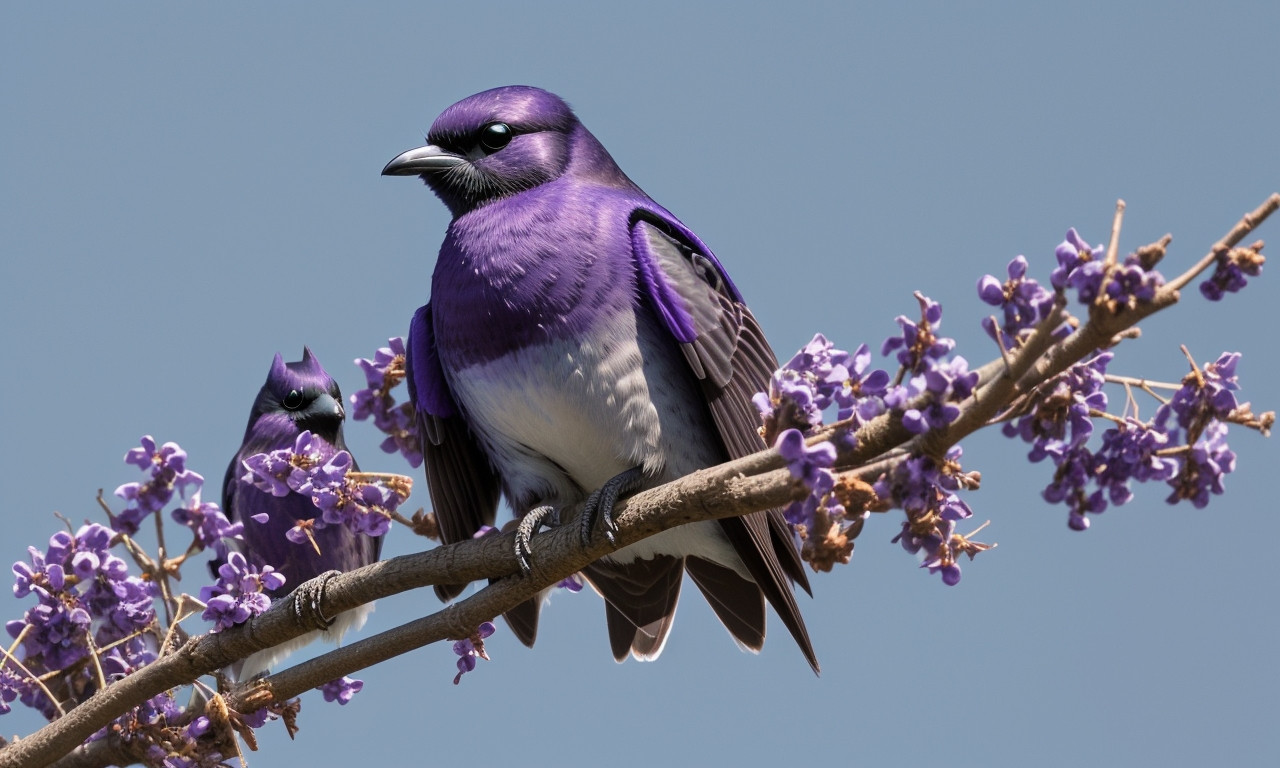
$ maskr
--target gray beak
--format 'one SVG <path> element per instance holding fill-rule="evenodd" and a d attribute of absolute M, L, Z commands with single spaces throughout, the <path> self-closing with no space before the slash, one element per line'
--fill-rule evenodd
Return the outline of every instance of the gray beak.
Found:
<path fill-rule="evenodd" d="M 386 164 L 381 174 L 385 176 L 403 176 L 422 175 L 446 170 L 467 161 L 464 158 L 434 145 L 427 145 L 401 153 Z"/>

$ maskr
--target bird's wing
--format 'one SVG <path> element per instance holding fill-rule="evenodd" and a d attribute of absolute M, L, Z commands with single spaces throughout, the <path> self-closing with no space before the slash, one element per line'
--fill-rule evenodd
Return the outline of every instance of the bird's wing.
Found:
<path fill-rule="evenodd" d="M 631 238 L 637 265 L 640 290 L 679 346 L 702 387 L 710 411 L 729 458 L 737 458 L 766 448 L 759 434 L 759 414 L 752 401 L 753 394 L 765 390 L 778 363 L 759 326 L 718 261 L 697 236 L 663 210 L 639 210 L 632 215 Z M 814 667 L 818 665 L 790 586 L 792 581 L 811 591 L 798 552 L 780 509 L 720 521 L 737 552 Z"/>
<path fill-rule="evenodd" d="M 430 303 L 415 312 L 406 346 L 406 367 L 410 397 L 417 416 L 431 502 L 445 545 L 468 539 L 483 525 L 492 525 L 495 519 L 500 490 L 498 478 L 460 413 L 451 395 L 435 346 Z M 466 585 L 438 585 L 435 590 L 442 599 L 450 599 L 460 593 Z"/>

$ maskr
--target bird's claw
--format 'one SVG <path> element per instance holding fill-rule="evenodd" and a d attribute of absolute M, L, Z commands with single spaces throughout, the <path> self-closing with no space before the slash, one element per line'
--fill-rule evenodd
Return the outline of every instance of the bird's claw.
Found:
<path fill-rule="evenodd" d="M 294 618 L 300 626 L 310 626 L 322 631 L 328 629 L 335 620 L 324 615 L 321 606 L 328 582 L 342 573 L 337 570 L 330 570 L 298 586 L 294 592 Z"/>
<path fill-rule="evenodd" d="M 523 573 L 527 575 L 532 571 L 531 556 L 531 539 L 547 522 L 548 518 L 554 518 L 557 514 L 556 507 L 549 505 L 543 505 L 533 509 L 522 518 L 517 526 L 514 549 L 516 558 Z"/>
<path fill-rule="evenodd" d="M 644 475 L 641 467 L 634 467 L 611 478 L 601 487 L 588 496 L 585 502 L 581 520 L 580 536 L 583 547 L 589 546 L 593 527 L 598 517 L 607 539 L 613 547 L 617 547 L 616 535 L 617 527 L 613 519 L 613 509 L 620 496 L 637 490 L 643 485 Z"/>

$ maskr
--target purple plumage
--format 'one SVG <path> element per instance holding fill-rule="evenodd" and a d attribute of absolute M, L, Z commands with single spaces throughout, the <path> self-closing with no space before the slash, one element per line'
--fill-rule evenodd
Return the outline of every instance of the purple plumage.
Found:
<path fill-rule="evenodd" d="M 764 448 L 751 396 L 765 387 L 777 360 L 719 261 L 695 234 L 633 184 L 560 98 L 535 87 L 512 86 L 479 93 L 446 109 L 432 125 L 426 146 L 403 153 L 386 165 L 384 175 L 420 175 L 454 213 L 432 278 L 431 301 L 414 316 L 408 344 L 411 394 L 424 426 L 424 455 L 432 502 L 446 542 L 460 541 L 493 520 L 500 489 L 518 515 L 538 517 L 583 500 L 598 487 L 628 493 Z M 815 671 L 819 668 L 791 586 L 809 587 L 792 535 L 778 510 L 728 520 L 687 525 L 619 550 L 585 569 L 588 580 L 603 597 L 614 657 L 657 658 L 670 630 L 685 570 L 741 647 L 758 652 L 764 642 L 765 599 L 776 609 Z M 538 602 L 533 601 L 506 615 L 515 633 L 529 645 L 536 636 Z M 437 588 L 443 599 L 457 595 L 462 586 Z M 599 510 L 607 528 L 611 501 Z"/>
<path fill-rule="evenodd" d="M 301 432 L 310 430 L 323 461 L 346 449 L 342 429 L 345 413 L 338 385 L 321 366 L 309 349 L 304 349 L 302 361 L 286 363 L 276 354 L 266 381 L 255 400 L 241 447 L 228 466 L 223 488 L 223 507 L 231 520 L 244 523 L 242 551 L 253 566 L 270 565 L 283 574 L 287 583 L 270 595 L 273 600 L 285 596 L 301 584 L 331 570 L 347 571 L 378 560 L 382 539 L 355 534 L 342 525 L 330 525 L 314 531 L 315 545 L 294 543 L 285 536 L 298 520 L 319 518 L 321 513 L 308 497 L 295 493 L 277 497 L 242 480 L 246 472 L 241 461 L 253 455 L 292 447 Z M 311 632 L 288 644 L 253 655 L 236 670 L 237 677 L 245 680 L 275 665 L 289 653 L 321 636 L 337 642 L 347 629 L 359 629 L 372 609 L 371 605 L 340 614 L 326 632 Z M 265 523 L 254 519 L 266 514 Z"/>

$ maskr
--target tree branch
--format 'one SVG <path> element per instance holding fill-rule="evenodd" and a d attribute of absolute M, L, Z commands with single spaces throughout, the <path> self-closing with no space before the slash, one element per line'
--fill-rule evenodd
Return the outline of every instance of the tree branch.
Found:
<path fill-rule="evenodd" d="M 469 636 L 481 622 L 491 620 L 613 550 L 601 532 L 596 532 L 587 548 L 580 546 L 577 507 L 562 526 L 537 536 L 532 573 L 522 576 L 513 553 L 514 535 L 496 535 L 381 561 L 329 580 L 320 603 L 321 613 L 331 616 L 390 595 L 437 584 L 501 579 L 477 593 L 428 616 L 372 636 L 280 672 L 255 685 L 231 693 L 227 702 L 238 711 L 252 711 L 272 702 L 282 702 L 318 685 L 433 642 Z M 957 419 L 946 428 L 916 436 L 903 427 L 900 412 L 881 414 L 858 430 L 855 441 L 835 440 L 838 467 L 877 475 L 913 449 L 940 456 L 966 436 L 988 424 L 1014 401 L 1099 349 L 1109 347 L 1140 320 L 1177 302 L 1180 290 L 1280 207 L 1279 193 L 1242 218 L 1196 265 L 1158 290 L 1152 302 L 1112 312 L 1105 307 L 1090 307 L 1088 322 L 1062 340 L 1052 335 L 1069 317 L 1060 295 L 1051 314 L 1021 346 L 979 368 L 979 383 Z M 0 749 L 0 767 L 104 765 L 130 758 L 128 748 L 114 736 L 80 747 L 91 734 L 157 694 L 193 681 L 259 651 L 298 637 L 311 629 L 296 622 L 292 595 L 249 623 L 220 633 L 194 637 L 148 666 L 96 692 L 91 698 L 35 733 Z M 626 546 L 658 532 L 691 522 L 729 517 L 781 506 L 808 497 L 809 489 L 791 477 L 778 453 L 771 449 L 691 475 L 620 501 L 616 509 L 618 546 Z M 846 421 L 823 429 L 812 441 L 834 438 L 852 426 Z"/>

